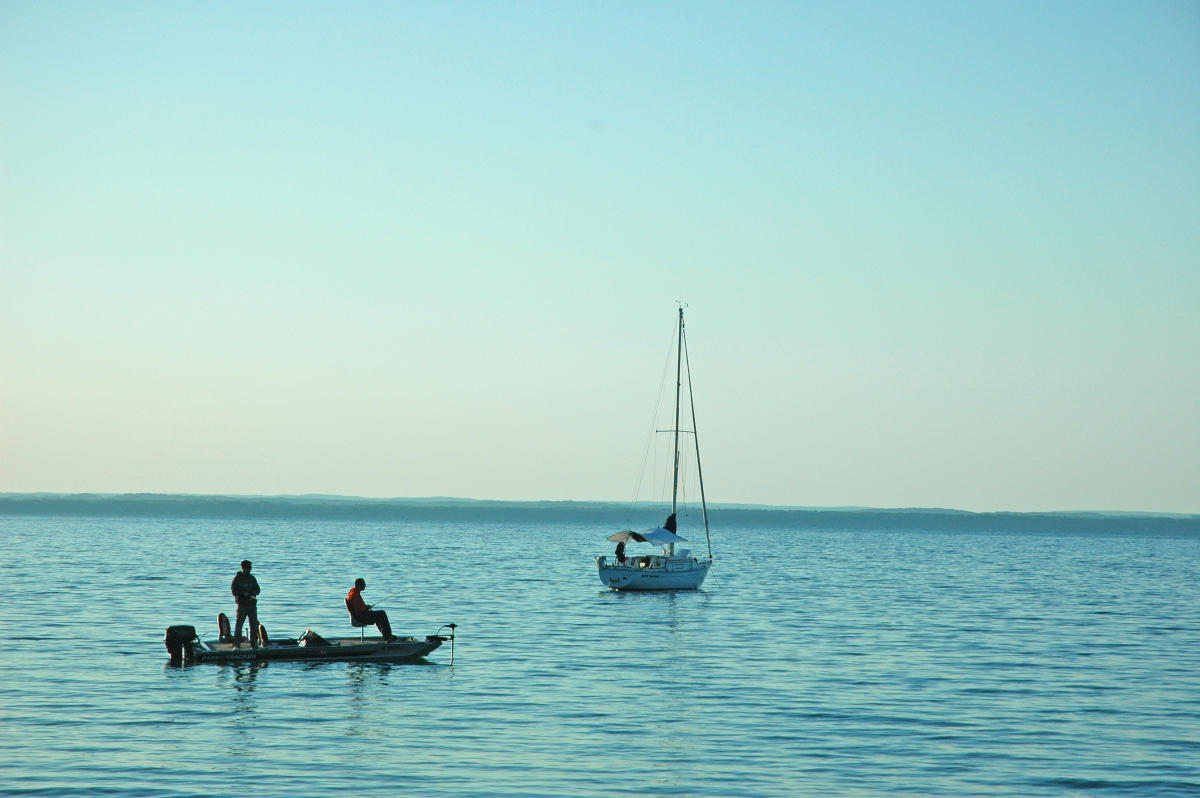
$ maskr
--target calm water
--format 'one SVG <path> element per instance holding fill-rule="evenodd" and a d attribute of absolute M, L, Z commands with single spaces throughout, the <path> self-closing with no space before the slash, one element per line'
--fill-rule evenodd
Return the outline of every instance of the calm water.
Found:
<path fill-rule="evenodd" d="M 0 517 L 0 793 L 38 795 L 796 796 L 801 795 L 1200 795 L 1200 534 L 962 531 L 950 519 L 938 530 L 877 530 L 850 514 L 838 528 L 756 528 L 752 523 L 714 532 L 715 566 L 701 592 L 619 595 L 601 589 L 591 557 L 610 552 L 608 519 L 373 521 Z M 217 612 L 233 613 L 227 586 L 241 558 L 249 557 L 262 587 L 259 616 L 272 636 L 350 634 L 341 599 L 356 575 L 368 579 L 367 600 L 383 600 L 398 631 L 424 635 L 450 620 L 460 624 L 453 668 L 445 646 L 422 664 L 298 664 L 168 667 L 161 637 L 166 625 L 187 622 L 214 636 Z"/>

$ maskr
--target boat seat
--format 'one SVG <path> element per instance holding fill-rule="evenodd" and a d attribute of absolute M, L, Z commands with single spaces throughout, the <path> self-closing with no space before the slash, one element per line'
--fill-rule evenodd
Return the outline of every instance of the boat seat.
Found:
<path fill-rule="evenodd" d="M 350 609 L 349 599 L 347 598 L 345 601 L 346 608 L 350 617 L 350 623 L 352 627 L 360 629 L 360 642 L 362 642 L 364 638 L 364 631 L 365 627 L 374 625 L 372 622 L 358 622 L 354 614 Z"/>

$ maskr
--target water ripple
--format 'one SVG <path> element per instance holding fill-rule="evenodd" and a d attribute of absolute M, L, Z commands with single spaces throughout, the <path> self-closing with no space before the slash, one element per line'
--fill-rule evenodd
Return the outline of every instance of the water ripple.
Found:
<path fill-rule="evenodd" d="M 589 556 L 604 552 L 605 525 L 412 522 L 215 521 L 0 518 L 0 794 L 218 796 L 350 793 L 442 796 L 1123 795 L 1200 794 L 1200 540 L 1184 535 L 1001 534 L 848 529 L 734 530 L 718 538 L 718 561 L 702 592 L 622 595 L 601 589 Z M 397 630 L 427 635 L 449 620 L 461 623 L 453 669 L 443 648 L 423 664 L 328 663 L 166 667 L 162 628 L 184 621 L 212 636 L 217 612 L 230 613 L 228 583 L 241 557 L 250 555 L 264 589 L 259 613 L 273 636 L 349 632 L 341 600 L 354 576 L 365 576 L 391 616 Z M 45 587 L 41 601 L 26 601 L 31 586 Z"/>

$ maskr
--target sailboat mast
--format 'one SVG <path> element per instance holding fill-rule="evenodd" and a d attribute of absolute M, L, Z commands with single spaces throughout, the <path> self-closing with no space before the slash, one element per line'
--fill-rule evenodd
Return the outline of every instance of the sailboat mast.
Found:
<path fill-rule="evenodd" d="M 677 340 L 677 370 L 675 403 L 674 436 L 673 492 L 672 497 L 671 513 L 675 514 L 676 510 L 680 460 L 679 451 L 679 424 L 682 358 L 684 325 L 683 314 L 683 307 L 680 305 Z"/>

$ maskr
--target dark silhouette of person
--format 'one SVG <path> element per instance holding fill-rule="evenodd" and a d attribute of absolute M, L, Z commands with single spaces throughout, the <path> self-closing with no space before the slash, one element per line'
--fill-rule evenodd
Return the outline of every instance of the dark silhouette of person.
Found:
<path fill-rule="evenodd" d="M 244 622 L 248 620 L 250 628 L 249 633 L 252 648 L 257 648 L 259 641 L 259 626 L 256 605 L 260 587 L 255 577 L 251 573 L 252 562 L 244 559 L 241 563 L 241 569 L 234 577 L 231 584 L 231 590 L 236 602 L 236 624 L 233 639 L 240 642 L 241 632 Z"/>
<path fill-rule="evenodd" d="M 365 603 L 361 595 L 366 586 L 365 580 L 361 578 L 356 578 L 354 585 L 347 594 L 346 603 L 354 624 L 358 626 L 364 626 L 374 623 L 379 630 L 385 642 L 391 642 L 399 639 L 392 634 L 389 620 L 385 611 L 373 609 Z"/>
<path fill-rule="evenodd" d="M 619 565 L 624 565 L 626 560 L 625 555 L 625 541 L 621 541 L 616 544 L 615 556 Z"/>

